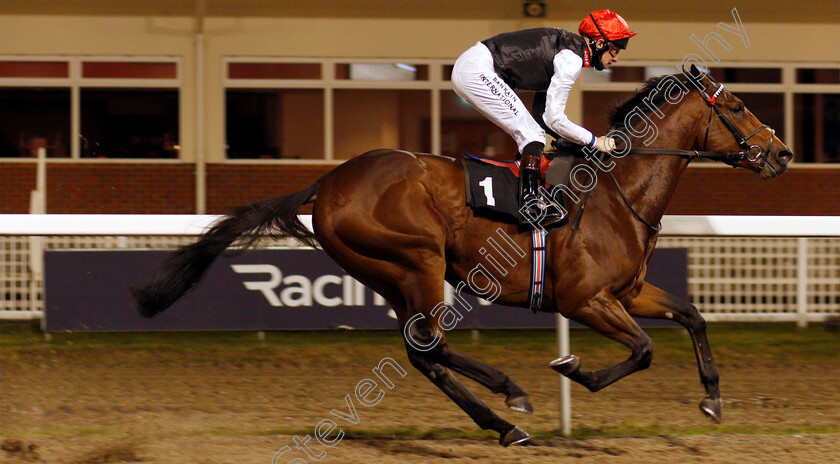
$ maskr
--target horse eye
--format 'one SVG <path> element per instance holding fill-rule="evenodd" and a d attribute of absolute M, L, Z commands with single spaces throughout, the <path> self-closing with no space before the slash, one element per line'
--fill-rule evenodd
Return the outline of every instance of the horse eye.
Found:
<path fill-rule="evenodd" d="M 738 105 L 733 109 L 733 113 L 738 114 L 742 113 L 744 112 L 744 108 L 742 105 Z"/>

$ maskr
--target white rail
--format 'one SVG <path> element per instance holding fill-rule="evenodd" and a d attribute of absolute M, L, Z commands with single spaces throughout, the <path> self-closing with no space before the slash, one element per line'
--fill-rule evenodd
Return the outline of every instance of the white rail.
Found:
<path fill-rule="evenodd" d="M 659 247 L 680 247 L 689 249 L 689 293 L 691 300 L 709 321 L 795 321 L 800 325 L 840 317 L 840 217 L 747 216 L 668 216 L 663 219 L 663 229 Z M 209 215 L 104 215 L 10 214 L 0 216 L 0 319 L 41 318 L 43 305 L 42 250 L 48 248 L 155 248 L 172 247 L 189 242 L 220 217 Z M 301 216 L 301 220 L 311 228 L 311 216 Z"/>
<path fill-rule="evenodd" d="M 69 214 L 0 214 L 0 235 L 96 236 L 191 235 L 200 234 L 204 229 L 221 216 L 207 215 L 183 215 Z M 741 237 L 840 237 L 840 216 L 711 216 L 671 215 L 663 218 L 661 236 L 718 236 Z M 301 214 L 300 219 L 311 229 L 311 216 Z"/>

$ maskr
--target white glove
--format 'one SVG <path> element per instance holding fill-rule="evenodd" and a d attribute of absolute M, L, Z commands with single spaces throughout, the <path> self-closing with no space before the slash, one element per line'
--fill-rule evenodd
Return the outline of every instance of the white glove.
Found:
<path fill-rule="evenodd" d="M 600 136 L 596 138 L 594 146 L 599 151 L 607 153 L 611 153 L 616 147 L 614 138 L 605 136 Z"/>

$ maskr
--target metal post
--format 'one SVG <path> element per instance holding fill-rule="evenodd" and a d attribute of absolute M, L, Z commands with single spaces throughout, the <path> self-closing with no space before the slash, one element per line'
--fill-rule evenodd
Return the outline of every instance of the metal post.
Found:
<path fill-rule="evenodd" d="M 441 94 L 442 90 L 437 86 L 432 89 L 431 102 L 431 122 L 430 126 L 431 132 L 431 153 L 437 154 L 441 154 L 441 127 L 442 123 L 441 108 Z M 442 68 L 435 64 L 432 68 L 436 71 L 434 80 L 436 81 L 441 78 Z"/>
<path fill-rule="evenodd" d="M 560 420 L 561 434 L 564 436 L 570 436 L 572 431 L 571 422 L 571 400 L 570 381 L 567 377 L 560 375 Z M 556 324 L 558 351 L 559 357 L 568 356 L 570 353 L 569 336 L 569 320 L 557 313 L 556 318 Z"/>
<path fill-rule="evenodd" d="M 43 261 L 44 237 L 40 236 L 29 236 L 29 270 L 30 274 L 29 285 L 29 309 L 34 313 L 41 310 L 39 294 L 43 280 Z M 42 147 L 37 150 L 36 189 L 31 192 L 30 201 L 30 214 L 46 214 L 46 148 Z M 41 321 L 42 329 L 44 326 L 45 318 L 43 315 Z"/>
<path fill-rule="evenodd" d="M 808 323 L 808 239 L 804 237 L 797 238 L 797 327 L 807 327 Z"/>
<path fill-rule="evenodd" d="M 206 0 L 196 0 L 195 25 L 194 45 L 195 49 L 195 70 L 195 136 L 195 164 L 196 168 L 195 179 L 195 206 L 197 214 L 205 214 L 207 209 L 206 200 L 206 173 L 205 126 L 206 122 L 204 102 L 205 96 L 205 68 L 204 61 L 205 47 L 204 22 L 206 11 Z"/>

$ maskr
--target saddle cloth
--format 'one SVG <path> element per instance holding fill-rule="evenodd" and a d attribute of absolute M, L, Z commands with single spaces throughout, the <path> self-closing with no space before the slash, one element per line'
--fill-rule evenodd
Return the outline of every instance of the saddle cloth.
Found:
<path fill-rule="evenodd" d="M 474 210 L 490 216 L 499 215 L 513 221 L 519 221 L 519 161 L 508 162 L 478 157 L 473 155 L 465 154 L 464 161 L 467 202 Z M 547 251 L 546 229 L 536 226 L 532 231 L 532 259 L 531 280 L 529 288 L 529 308 L 535 313 L 541 309 L 543 298 Z M 545 175 L 551 161 L 543 155 L 541 162 L 541 173 Z"/>
<path fill-rule="evenodd" d="M 520 219 L 519 168 L 519 161 L 503 161 L 480 157 L 465 153 L 463 161 L 465 175 L 466 197 L 466 202 L 476 213 L 507 222 L 514 222 Z M 541 173 L 545 176 L 551 166 L 553 170 L 556 162 L 552 164 L 551 159 L 543 155 L 540 165 Z M 545 186 L 550 189 L 550 184 Z"/>

